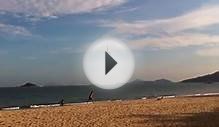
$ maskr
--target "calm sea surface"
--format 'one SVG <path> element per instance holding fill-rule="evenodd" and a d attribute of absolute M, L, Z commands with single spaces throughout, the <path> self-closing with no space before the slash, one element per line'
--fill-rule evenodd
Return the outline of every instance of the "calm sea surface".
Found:
<path fill-rule="evenodd" d="M 92 89 L 94 90 L 94 94 L 95 100 L 103 100 L 126 99 L 132 99 L 144 97 L 150 97 L 164 95 L 185 95 L 189 94 L 210 93 L 219 93 L 219 83 L 209 84 L 191 84 L 185 83 L 187 84 L 177 83 L 163 83 L 165 84 L 160 83 L 156 84 L 152 83 L 146 83 L 144 84 L 128 84 L 118 89 L 114 90 L 104 90 L 97 88 L 93 86 L 65 86 L 43 87 L 21 88 L 20 87 L 8 88 L 0 88 L 0 107 L 17 106 L 23 106 L 35 104 L 41 104 L 56 103 L 63 99 L 64 99 L 65 103 L 76 102 L 82 102 L 86 101 L 89 94 Z"/>

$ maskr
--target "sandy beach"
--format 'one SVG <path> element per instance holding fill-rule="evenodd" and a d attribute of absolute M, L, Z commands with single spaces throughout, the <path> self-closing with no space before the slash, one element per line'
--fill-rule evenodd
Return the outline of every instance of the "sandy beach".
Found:
<path fill-rule="evenodd" d="M 32 109 L 15 110 L 7 111 L 0 111 L 0 126 L 3 127 L 78 127 L 76 126 L 85 127 L 85 126 L 92 127 L 111 127 L 130 126 L 139 127 L 143 126 L 148 127 L 161 127 L 165 126 L 178 127 L 219 127 L 219 96 L 213 96 L 211 97 L 183 97 L 164 99 L 160 100 L 154 99 L 137 100 L 121 101 L 111 101 L 95 102 L 91 104 L 72 104 L 66 105 L 62 107 L 55 107 Z"/>

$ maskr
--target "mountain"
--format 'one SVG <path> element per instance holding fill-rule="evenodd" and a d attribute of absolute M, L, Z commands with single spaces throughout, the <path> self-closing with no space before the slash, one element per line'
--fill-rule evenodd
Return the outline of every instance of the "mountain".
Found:
<path fill-rule="evenodd" d="M 146 81 L 138 79 L 137 79 L 133 81 L 126 84 L 136 84 L 140 85 L 153 84 L 163 84 L 174 83 L 172 81 L 165 79 L 160 79 L 152 81 Z"/>
<path fill-rule="evenodd" d="M 172 83 L 172 81 L 165 79 L 157 79 L 159 80 L 155 80 L 154 82 L 159 83 Z"/>
<path fill-rule="evenodd" d="M 193 78 L 184 80 L 180 82 L 187 83 L 210 83 L 219 82 L 219 71 L 216 72 L 211 74 L 206 75 Z"/>
<path fill-rule="evenodd" d="M 38 85 L 28 82 L 23 85 L 19 86 L 20 87 L 40 87 Z"/>

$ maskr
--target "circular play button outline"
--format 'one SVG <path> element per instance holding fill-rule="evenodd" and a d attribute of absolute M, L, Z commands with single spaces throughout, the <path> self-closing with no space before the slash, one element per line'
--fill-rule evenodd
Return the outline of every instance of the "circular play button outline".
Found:
<path fill-rule="evenodd" d="M 90 82 L 96 86 L 105 89 L 113 89 L 118 88 L 125 84 L 127 82 L 128 82 L 132 75 L 134 70 L 134 59 L 133 55 L 131 51 L 126 44 L 117 39 L 113 38 L 106 38 L 98 40 L 96 42 L 92 43 L 85 53 L 83 60 L 83 67 L 85 74 Z"/>

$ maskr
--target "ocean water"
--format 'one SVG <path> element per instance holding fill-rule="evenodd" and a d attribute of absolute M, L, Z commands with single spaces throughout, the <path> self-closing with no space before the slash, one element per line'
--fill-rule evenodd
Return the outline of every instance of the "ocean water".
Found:
<path fill-rule="evenodd" d="M 130 83 L 118 89 L 112 90 L 105 90 L 97 88 L 92 85 L 88 86 L 64 86 L 42 87 L 34 87 L 24 88 L 18 87 L 4 88 L 0 88 L 0 107 L 22 106 L 26 106 L 36 104 L 41 104 L 58 103 L 62 99 L 64 99 L 64 103 L 68 103 L 83 102 L 87 101 L 88 96 L 91 90 L 94 90 L 94 97 L 96 101 L 104 100 L 127 99 L 133 99 L 145 97 L 152 97 L 164 95 L 186 95 L 191 94 L 214 93 L 219 93 L 219 83 L 208 84 L 194 83 L 138 83 Z"/>

